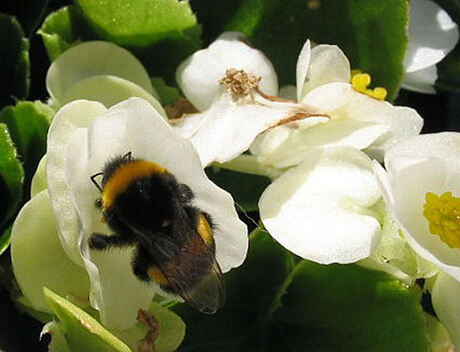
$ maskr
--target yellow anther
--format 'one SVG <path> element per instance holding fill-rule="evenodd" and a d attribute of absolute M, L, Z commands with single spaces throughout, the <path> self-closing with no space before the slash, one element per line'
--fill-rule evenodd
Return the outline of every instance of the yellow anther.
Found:
<path fill-rule="evenodd" d="M 446 192 L 439 196 L 433 193 L 427 193 L 425 197 L 424 211 L 423 214 L 429 223 L 430 232 L 435 235 L 439 235 L 442 241 L 452 248 L 460 248 L 460 198 L 452 196 L 452 192 Z"/>
<path fill-rule="evenodd" d="M 377 87 L 372 90 L 367 88 L 371 82 L 371 77 L 368 73 L 363 73 L 359 70 L 353 70 L 352 73 L 351 83 L 354 89 L 359 92 L 367 95 L 373 98 L 380 100 L 384 100 L 387 96 L 387 92 L 385 88 L 381 87 Z"/>

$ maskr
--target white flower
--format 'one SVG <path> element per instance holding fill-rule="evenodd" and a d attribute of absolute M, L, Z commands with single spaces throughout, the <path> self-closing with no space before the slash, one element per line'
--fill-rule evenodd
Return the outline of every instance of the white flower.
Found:
<path fill-rule="evenodd" d="M 261 218 L 268 231 L 284 246 L 302 257 L 322 263 L 350 263 L 368 257 L 379 244 L 381 236 L 380 218 L 384 218 L 380 192 L 368 157 L 358 150 L 363 148 L 369 153 L 381 157 L 385 149 L 402 139 L 418 134 L 422 125 L 422 119 L 413 109 L 394 106 L 381 100 L 385 93 L 385 89 L 368 90 L 368 75 L 360 75 L 350 84 L 351 71 L 348 60 L 338 47 L 330 45 L 319 45 L 312 49 L 308 40 L 299 55 L 296 74 L 296 96 L 299 103 L 269 97 L 256 88 L 235 98 L 235 88 L 240 88 L 241 79 L 236 80 L 235 86 L 225 84 L 219 91 L 218 76 L 207 76 L 205 67 L 219 64 L 219 73 L 232 68 L 233 49 L 224 42 L 218 46 L 222 52 L 220 56 L 208 49 L 182 66 L 182 70 L 190 69 L 194 74 L 180 80 L 183 91 L 190 91 L 201 82 L 206 87 L 212 85 L 219 94 L 206 112 L 184 118 L 175 127 L 196 146 L 204 165 L 217 160 L 234 169 L 251 172 L 258 168 L 247 166 L 251 163 L 261 165 L 259 170 L 274 178 L 281 174 L 264 192 L 259 203 Z M 267 65 L 267 59 L 253 48 L 245 48 L 258 53 L 260 66 Z M 225 54 L 229 57 L 221 63 L 217 58 Z M 249 147 L 252 155 L 240 155 Z M 246 64 L 248 70 L 252 68 L 250 58 Z M 228 83 L 228 73 L 221 82 Z M 270 75 L 275 75 L 271 70 L 263 70 Z"/>
<path fill-rule="evenodd" d="M 437 71 L 436 64 L 442 60 L 456 45 L 459 39 L 459 33 L 458 26 L 441 7 L 431 0 L 413 0 L 410 4 L 409 41 L 404 64 L 405 68 L 405 76 L 402 86 L 403 88 L 423 93 L 436 93 L 433 86 L 438 76 Z"/>
<path fill-rule="evenodd" d="M 46 177 L 48 188 L 32 198 L 26 209 L 34 208 L 37 218 L 54 219 L 48 221 L 49 226 L 36 226 L 36 231 L 50 231 L 55 220 L 58 229 L 57 233 L 64 251 L 80 273 L 84 267 L 89 278 L 90 286 L 89 298 L 92 306 L 100 312 L 101 320 L 104 325 L 116 329 L 127 329 L 135 323 L 138 309 L 147 307 L 157 289 L 155 285 L 146 285 L 134 276 L 131 265 L 132 246 L 101 252 L 88 248 L 88 237 L 95 232 L 108 235 L 112 232 L 102 220 L 100 212 L 94 204 L 100 193 L 90 181 L 91 175 L 100 172 L 107 161 L 116 156 L 131 152 L 134 157 L 155 162 L 169 170 L 180 182 L 188 185 L 194 193 L 193 205 L 210 214 L 217 226 L 214 232 L 216 247 L 216 258 L 223 272 L 241 264 L 246 255 L 248 243 L 246 226 L 239 220 L 230 195 L 209 181 L 203 170 L 198 156 L 191 143 L 177 135 L 149 103 L 139 98 L 131 98 L 108 109 L 100 103 L 80 100 L 65 105 L 56 115 L 50 127 L 48 138 Z M 40 284 L 30 288 L 29 280 L 40 269 L 24 255 L 14 255 L 15 274 L 23 292 L 44 303 Z M 23 210 L 16 221 L 12 237 L 13 254 L 27 235 L 28 223 L 37 224 L 37 220 L 26 216 L 27 212 Z M 48 287 L 55 290 L 53 281 L 71 279 L 57 276 L 51 279 L 46 278 Z M 70 292 L 59 286 L 56 292 L 65 296 Z M 51 202 L 45 209 L 37 208 L 43 203 L 49 202 L 48 195 Z M 44 306 L 36 306 L 40 311 Z"/>
<path fill-rule="evenodd" d="M 98 41 L 89 41 L 71 47 L 58 57 L 51 65 L 47 72 L 46 83 L 52 105 L 58 108 L 73 100 L 86 99 L 100 102 L 106 106 L 110 107 L 130 97 L 135 96 L 145 99 L 163 116 L 167 116 L 159 102 L 159 98 L 145 69 L 135 56 L 128 51 L 110 42 Z"/>
<path fill-rule="evenodd" d="M 208 109 L 198 114 L 187 116 L 181 120 L 174 122 L 173 127 L 183 136 L 189 139 L 197 149 L 204 167 L 214 161 L 225 162 L 238 156 L 247 150 L 258 134 L 269 128 L 291 120 L 306 120 L 309 125 L 325 122 L 329 119 L 317 109 L 290 101 L 282 101 L 274 97 L 278 93 L 277 77 L 269 60 L 259 51 L 246 44 L 243 34 L 227 31 L 206 49 L 197 52 L 181 64 L 176 75 L 180 87 L 190 102 L 201 110 Z"/>
<path fill-rule="evenodd" d="M 431 289 L 434 307 L 440 319 L 449 331 L 456 346 L 460 348 L 460 133 L 447 132 L 443 133 L 421 135 L 397 144 L 389 150 L 385 157 L 386 172 L 376 164 L 375 169 L 380 179 L 387 198 L 387 203 L 404 232 L 407 241 L 418 255 L 437 266 L 440 272 L 437 276 Z"/>
<path fill-rule="evenodd" d="M 262 92 L 269 95 L 276 95 L 278 91 L 278 81 L 273 66 L 267 57 L 260 51 L 251 47 L 245 43 L 246 39 L 243 34 L 236 32 L 226 32 L 221 35 L 206 49 L 198 51 L 185 60 L 178 68 L 176 74 L 176 79 L 183 92 L 189 101 L 201 111 L 208 109 L 216 98 L 220 95 L 218 81 L 225 77 L 226 70 L 232 68 L 238 70 L 244 70 L 245 72 L 255 76 L 260 77 L 259 87 Z"/>
<path fill-rule="evenodd" d="M 369 256 L 378 245 L 381 237 L 381 227 L 377 218 L 381 215 L 377 211 L 381 193 L 372 170 L 371 161 L 364 153 L 349 147 L 336 147 L 334 148 L 313 150 L 300 164 L 287 171 L 275 180 L 263 193 L 259 201 L 260 217 L 269 233 L 282 245 L 299 256 L 322 264 L 355 262 Z"/>
<path fill-rule="evenodd" d="M 419 134 L 423 121 L 415 110 L 405 107 L 396 107 L 380 99 L 384 97 L 385 91 L 380 88 L 372 90 L 367 88 L 370 76 L 362 74 L 354 77 L 350 85 L 350 65 L 344 54 L 337 46 L 327 45 L 319 45 L 311 49 L 308 40 L 300 53 L 297 65 L 297 100 L 307 105 L 315 107 L 330 117 L 329 122 L 312 126 L 304 126 L 297 124 L 281 126 L 270 130 L 259 136 L 249 151 L 258 157 L 259 162 L 279 168 L 283 168 L 299 164 L 312 148 L 340 146 L 349 146 L 366 151 L 371 156 L 381 159 L 385 150 L 400 140 Z"/>

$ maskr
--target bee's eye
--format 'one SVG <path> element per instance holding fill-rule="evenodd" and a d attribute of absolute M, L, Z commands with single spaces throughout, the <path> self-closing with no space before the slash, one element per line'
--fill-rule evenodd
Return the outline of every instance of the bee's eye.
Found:
<path fill-rule="evenodd" d="M 170 226 L 170 220 L 166 219 L 164 219 L 160 224 L 160 225 L 162 228 L 166 228 Z"/>

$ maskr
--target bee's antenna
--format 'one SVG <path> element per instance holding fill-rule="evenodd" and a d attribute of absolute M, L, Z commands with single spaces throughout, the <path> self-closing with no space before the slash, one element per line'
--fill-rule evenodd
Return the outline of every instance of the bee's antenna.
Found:
<path fill-rule="evenodd" d="M 95 178 L 104 174 L 103 172 L 100 172 L 95 174 L 90 177 L 92 183 L 97 187 L 100 192 L 102 192 L 102 188 L 97 182 L 95 179 Z"/>
<path fill-rule="evenodd" d="M 259 225 L 253 218 L 249 216 L 242 206 L 235 201 L 235 204 L 243 214 L 245 218 L 249 220 L 254 226 L 255 224 L 255 228 L 260 230 L 261 231 L 268 233 L 268 232 Z"/>
<path fill-rule="evenodd" d="M 126 159 L 129 161 L 130 159 L 131 161 L 132 153 L 130 150 L 129 152 L 125 154 L 122 158 L 123 160 Z"/>

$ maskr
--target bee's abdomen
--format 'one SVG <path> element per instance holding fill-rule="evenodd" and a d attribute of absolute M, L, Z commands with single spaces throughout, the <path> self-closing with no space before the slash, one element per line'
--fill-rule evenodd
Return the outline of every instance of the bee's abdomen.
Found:
<path fill-rule="evenodd" d="M 164 290 L 177 293 L 179 290 L 184 291 L 188 291 L 197 285 L 210 271 L 214 262 L 212 258 L 214 257 L 214 242 L 211 236 L 212 243 L 206 244 L 198 235 L 194 235 L 189 242 L 185 244 L 179 254 L 170 258 L 161 265 L 161 270 L 156 266 L 149 268 L 148 273 L 149 277 L 161 286 Z"/>

